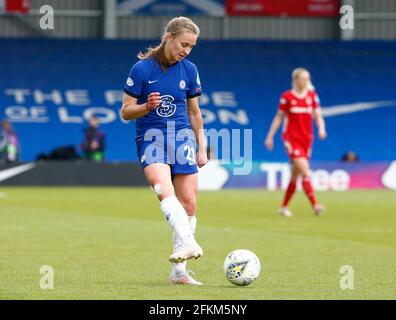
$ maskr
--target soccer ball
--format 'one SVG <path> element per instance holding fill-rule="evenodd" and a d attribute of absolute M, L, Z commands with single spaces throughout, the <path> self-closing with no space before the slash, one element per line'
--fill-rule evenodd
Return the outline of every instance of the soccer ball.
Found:
<path fill-rule="evenodd" d="M 261 265 L 259 260 L 257 256 L 252 252 L 248 250 L 243 249 L 239 249 L 229 253 L 225 259 L 223 268 L 226 278 L 232 283 L 239 286 L 245 286 L 251 284 L 254 280 L 258 278 L 261 269 Z"/>

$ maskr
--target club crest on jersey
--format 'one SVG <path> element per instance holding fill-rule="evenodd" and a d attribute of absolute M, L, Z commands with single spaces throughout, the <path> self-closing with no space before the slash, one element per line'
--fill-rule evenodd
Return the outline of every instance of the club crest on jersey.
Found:
<path fill-rule="evenodd" d="M 179 87 L 182 91 L 183 90 L 186 88 L 186 82 L 183 80 L 182 79 L 179 83 Z"/>
<path fill-rule="evenodd" d="M 130 87 L 134 85 L 134 82 L 129 76 L 127 80 L 127 85 L 130 86 Z"/>
<path fill-rule="evenodd" d="M 307 97 L 306 100 L 307 105 L 311 105 L 312 103 L 312 98 L 311 97 Z"/>
<path fill-rule="evenodd" d="M 160 106 L 156 108 L 156 113 L 161 117 L 169 117 L 173 115 L 176 111 L 176 105 L 172 102 L 174 101 L 174 97 L 169 95 L 163 95 L 165 96 L 161 96 Z"/>

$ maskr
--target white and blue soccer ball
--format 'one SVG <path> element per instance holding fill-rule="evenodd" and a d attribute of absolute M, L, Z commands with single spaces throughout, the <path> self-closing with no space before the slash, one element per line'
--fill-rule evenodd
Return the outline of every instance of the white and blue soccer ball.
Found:
<path fill-rule="evenodd" d="M 256 280 L 259 277 L 261 269 L 261 265 L 260 261 L 256 255 L 252 252 L 248 250 L 243 249 L 239 249 L 233 251 L 229 253 L 225 259 L 223 269 L 226 277 L 232 284 L 240 286 L 245 286 L 250 284 Z"/>

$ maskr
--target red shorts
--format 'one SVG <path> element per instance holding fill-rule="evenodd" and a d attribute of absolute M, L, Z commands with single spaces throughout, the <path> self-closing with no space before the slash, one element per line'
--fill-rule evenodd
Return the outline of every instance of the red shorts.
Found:
<path fill-rule="evenodd" d="M 290 159 L 301 158 L 305 158 L 309 160 L 311 156 L 312 147 L 312 143 L 303 143 L 299 141 L 288 140 L 284 140 L 284 145 L 287 153 Z"/>

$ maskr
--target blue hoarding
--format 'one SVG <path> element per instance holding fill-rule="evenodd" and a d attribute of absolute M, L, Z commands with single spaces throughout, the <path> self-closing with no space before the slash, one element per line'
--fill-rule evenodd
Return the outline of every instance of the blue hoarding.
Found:
<path fill-rule="evenodd" d="M 278 134 L 274 151 L 270 153 L 263 147 L 263 141 L 271 121 L 276 111 L 280 94 L 290 87 L 290 74 L 293 68 L 303 66 L 311 71 L 313 82 L 321 99 L 329 136 L 326 141 L 315 142 L 312 160 L 338 160 L 346 150 L 355 150 L 362 160 L 390 160 L 395 158 L 396 148 L 396 132 L 394 123 L 396 118 L 396 43 L 384 42 L 291 42 L 201 41 L 189 57 L 198 67 L 204 91 L 200 101 L 206 129 L 252 129 L 253 160 L 277 161 L 286 159 Z M 124 123 L 119 114 L 122 97 L 122 90 L 131 66 L 137 61 L 136 54 L 156 41 L 48 40 L 0 40 L 0 118 L 10 118 L 20 138 L 23 160 L 33 160 L 39 153 L 48 152 L 57 146 L 70 144 L 79 146 L 83 138 L 82 131 L 91 115 L 98 114 L 102 123 L 101 128 L 106 134 L 106 160 L 136 160 L 134 137 L 134 122 Z"/>

